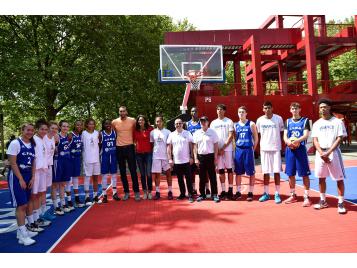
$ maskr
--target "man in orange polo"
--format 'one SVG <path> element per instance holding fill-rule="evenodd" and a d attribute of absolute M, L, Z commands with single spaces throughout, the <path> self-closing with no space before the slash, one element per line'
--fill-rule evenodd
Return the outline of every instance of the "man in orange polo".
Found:
<path fill-rule="evenodd" d="M 128 116 L 127 108 L 124 106 L 120 106 L 119 111 L 119 118 L 112 121 L 112 126 L 116 133 L 117 138 L 116 141 L 116 147 L 117 159 L 119 166 L 121 178 L 124 189 L 124 195 L 123 200 L 129 199 L 129 186 L 126 174 L 126 161 L 127 161 L 132 181 L 132 185 L 135 196 L 135 200 L 138 201 L 140 200 L 139 186 L 138 181 L 135 153 L 135 149 L 133 139 L 133 134 L 135 129 L 136 121 L 134 118 Z"/>

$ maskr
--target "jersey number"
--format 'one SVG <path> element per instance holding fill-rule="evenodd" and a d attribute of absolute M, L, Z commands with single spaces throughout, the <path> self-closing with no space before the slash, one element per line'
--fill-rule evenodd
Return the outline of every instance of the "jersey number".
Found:
<path fill-rule="evenodd" d="M 244 139 L 245 138 L 245 134 L 247 133 L 240 133 L 240 139 Z"/>
<path fill-rule="evenodd" d="M 300 132 L 298 131 L 292 131 L 292 132 L 291 136 L 294 137 L 299 137 L 300 136 Z"/>
<path fill-rule="evenodd" d="M 113 147 L 114 146 L 114 142 L 112 140 L 111 142 L 107 142 L 107 147 Z"/>

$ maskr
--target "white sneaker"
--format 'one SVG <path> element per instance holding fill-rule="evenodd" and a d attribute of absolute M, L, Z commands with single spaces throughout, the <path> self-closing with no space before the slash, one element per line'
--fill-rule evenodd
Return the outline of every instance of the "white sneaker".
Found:
<path fill-rule="evenodd" d="M 148 195 L 148 199 L 151 200 L 152 200 L 153 197 L 151 192 L 149 192 Z"/>
<path fill-rule="evenodd" d="M 343 203 L 338 203 L 338 213 L 341 214 L 345 214 L 347 212 L 345 206 L 344 208 L 344 203 L 342 202 Z"/>
<path fill-rule="evenodd" d="M 18 243 L 24 245 L 24 246 L 28 246 L 34 244 L 36 241 L 32 239 L 26 235 L 24 235 L 20 232 L 19 234 Z"/>
<path fill-rule="evenodd" d="M 141 199 L 146 200 L 148 197 L 148 195 L 146 191 L 144 191 L 143 198 Z"/>
<path fill-rule="evenodd" d="M 51 223 L 51 221 L 48 221 L 40 218 L 40 219 L 37 220 L 36 223 L 39 227 L 46 227 L 50 225 Z"/>
<path fill-rule="evenodd" d="M 67 206 L 63 206 L 62 209 L 65 213 L 69 213 L 71 211 Z"/>
<path fill-rule="evenodd" d="M 34 237 L 38 235 L 38 232 L 34 232 L 27 230 L 27 236 L 30 238 Z M 19 230 L 17 230 L 17 239 L 21 238 L 20 237 L 20 235 L 21 231 Z"/>

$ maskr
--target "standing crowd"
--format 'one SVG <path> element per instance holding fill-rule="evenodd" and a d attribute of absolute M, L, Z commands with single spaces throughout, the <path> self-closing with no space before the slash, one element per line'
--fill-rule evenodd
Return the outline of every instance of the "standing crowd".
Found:
<path fill-rule="evenodd" d="M 131 197 L 126 169 L 128 165 L 135 200 L 148 199 L 158 200 L 162 198 L 160 189 L 161 173 L 165 173 L 168 187 L 167 197 L 170 201 L 174 198 L 172 188 L 172 169 L 177 176 L 180 193 L 175 199 L 180 200 L 188 198 L 189 203 L 211 199 L 216 203 L 226 199 L 235 200 L 242 198 L 241 181 L 244 174 L 249 177 L 249 186 L 246 201 L 254 201 L 255 168 L 254 152 L 259 144 L 262 171 L 264 178 L 264 192 L 258 201 L 263 202 L 270 200 L 269 188 L 270 174 L 274 174 L 275 191 L 273 200 L 278 204 L 282 202 L 280 195 L 280 183 L 282 138 L 286 146 L 285 152 L 286 164 L 285 172 L 289 178 L 290 196 L 284 201 L 287 205 L 298 201 L 295 189 L 295 174 L 303 178 L 304 188 L 304 199 L 302 206 L 307 207 L 312 205 L 309 197 L 310 179 L 310 171 L 306 147 L 306 142 L 310 132 L 316 149 L 315 168 L 315 176 L 319 179 L 320 201 L 314 205 L 315 210 L 328 207 L 326 200 L 326 178 L 330 177 L 337 182 L 338 194 L 338 213 L 347 213 L 344 204 L 344 184 L 345 174 L 339 145 L 346 134 L 344 123 L 331 114 L 331 102 L 327 100 L 319 100 L 319 108 L 321 118 L 314 123 L 311 130 L 309 119 L 300 115 L 301 109 L 299 103 L 291 103 L 290 110 L 292 117 L 284 121 L 280 116 L 273 113 L 273 105 L 268 101 L 263 104 L 263 115 L 255 123 L 247 118 L 248 110 L 243 105 L 237 109 L 239 121 L 235 123 L 225 116 L 226 106 L 222 104 L 217 105 L 217 118 L 210 123 L 206 116 L 199 117 L 195 106 L 191 110 L 192 119 L 185 123 L 180 119 L 175 119 L 175 131 L 171 132 L 164 127 L 164 120 L 162 116 L 155 117 L 155 129 L 151 126 L 144 115 L 139 115 L 136 119 L 129 117 L 126 106 L 119 107 L 119 118 L 112 121 L 107 119 L 102 121 L 102 131 L 96 131 L 96 121 L 88 118 L 85 122 L 79 121 L 74 122 L 71 132 L 69 122 L 63 120 L 58 123 L 40 119 L 35 124 L 27 123 L 21 127 L 21 136 L 10 143 L 7 153 L 11 168 L 8 174 L 8 182 L 12 203 L 16 210 L 18 243 L 28 246 L 35 243 L 34 236 L 43 231 L 57 216 L 61 216 L 79 207 L 89 206 L 93 203 L 109 203 L 108 188 L 112 187 L 112 201 L 127 200 Z M 84 201 L 79 196 L 79 177 L 83 168 L 84 174 Z M 119 169 L 124 192 L 122 197 L 117 190 L 117 165 Z M 46 192 L 50 189 L 53 207 L 46 207 Z M 195 174 L 199 174 L 199 195 L 197 194 Z M 137 166 L 139 169 L 143 196 L 140 194 Z M 217 172 L 222 191 L 218 194 Z M 98 186 L 101 174 L 101 196 Z M 236 192 L 233 191 L 235 173 Z M 155 184 L 155 194 L 153 195 L 153 179 Z M 90 195 L 90 186 L 92 182 L 92 195 Z M 75 195 L 72 202 L 72 189 Z M 226 183 L 228 178 L 228 190 Z"/>

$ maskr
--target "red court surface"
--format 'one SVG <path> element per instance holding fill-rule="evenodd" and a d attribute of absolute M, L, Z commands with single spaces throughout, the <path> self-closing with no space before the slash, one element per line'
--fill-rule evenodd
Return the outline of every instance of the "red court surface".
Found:
<path fill-rule="evenodd" d="M 320 252 L 357 252 L 357 206 L 346 202 L 347 214 L 342 216 L 337 213 L 337 199 L 330 197 L 326 197 L 330 207 L 321 211 L 316 211 L 311 207 L 305 208 L 301 207 L 303 191 L 302 187 L 297 187 L 297 193 L 300 198 L 300 202 L 288 205 L 284 204 L 275 204 L 273 200 L 262 203 L 256 201 L 263 190 L 261 179 L 257 179 L 255 189 L 256 196 L 253 202 L 245 201 L 247 187 L 243 187 L 243 199 L 239 201 L 226 201 L 216 204 L 211 201 L 190 204 L 187 200 L 181 201 L 172 201 L 166 200 L 166 182 L 162 180 L 162 199 L 158 201 L 148 200 L 134 201 L 133 197 L 127 201 L 116 202 L 111 200 L 109 204 L 95 204 L 75 225 L 52 251 L 53 252 L 205 252 Z M 281 182 L 281 193 L 289 194 L 289 187 L 287 182 Z M 318 201 L 319 194 L 314 191 L 309 191 L 314 203 Z M 174 180 L 174 195 L 178 194 L 177 180 Z M 356 162 L 346 161 L 346 166 L 356 166 Z M 270 193 L 273 193 L 273 184 L 270 184 Z M 242 182 L 247 185 L 247 177 Z M 261 174 L 257 174 L 257 178 L 261 178 Z M 283 200 L 288 196 L 282 195 Z"/>

